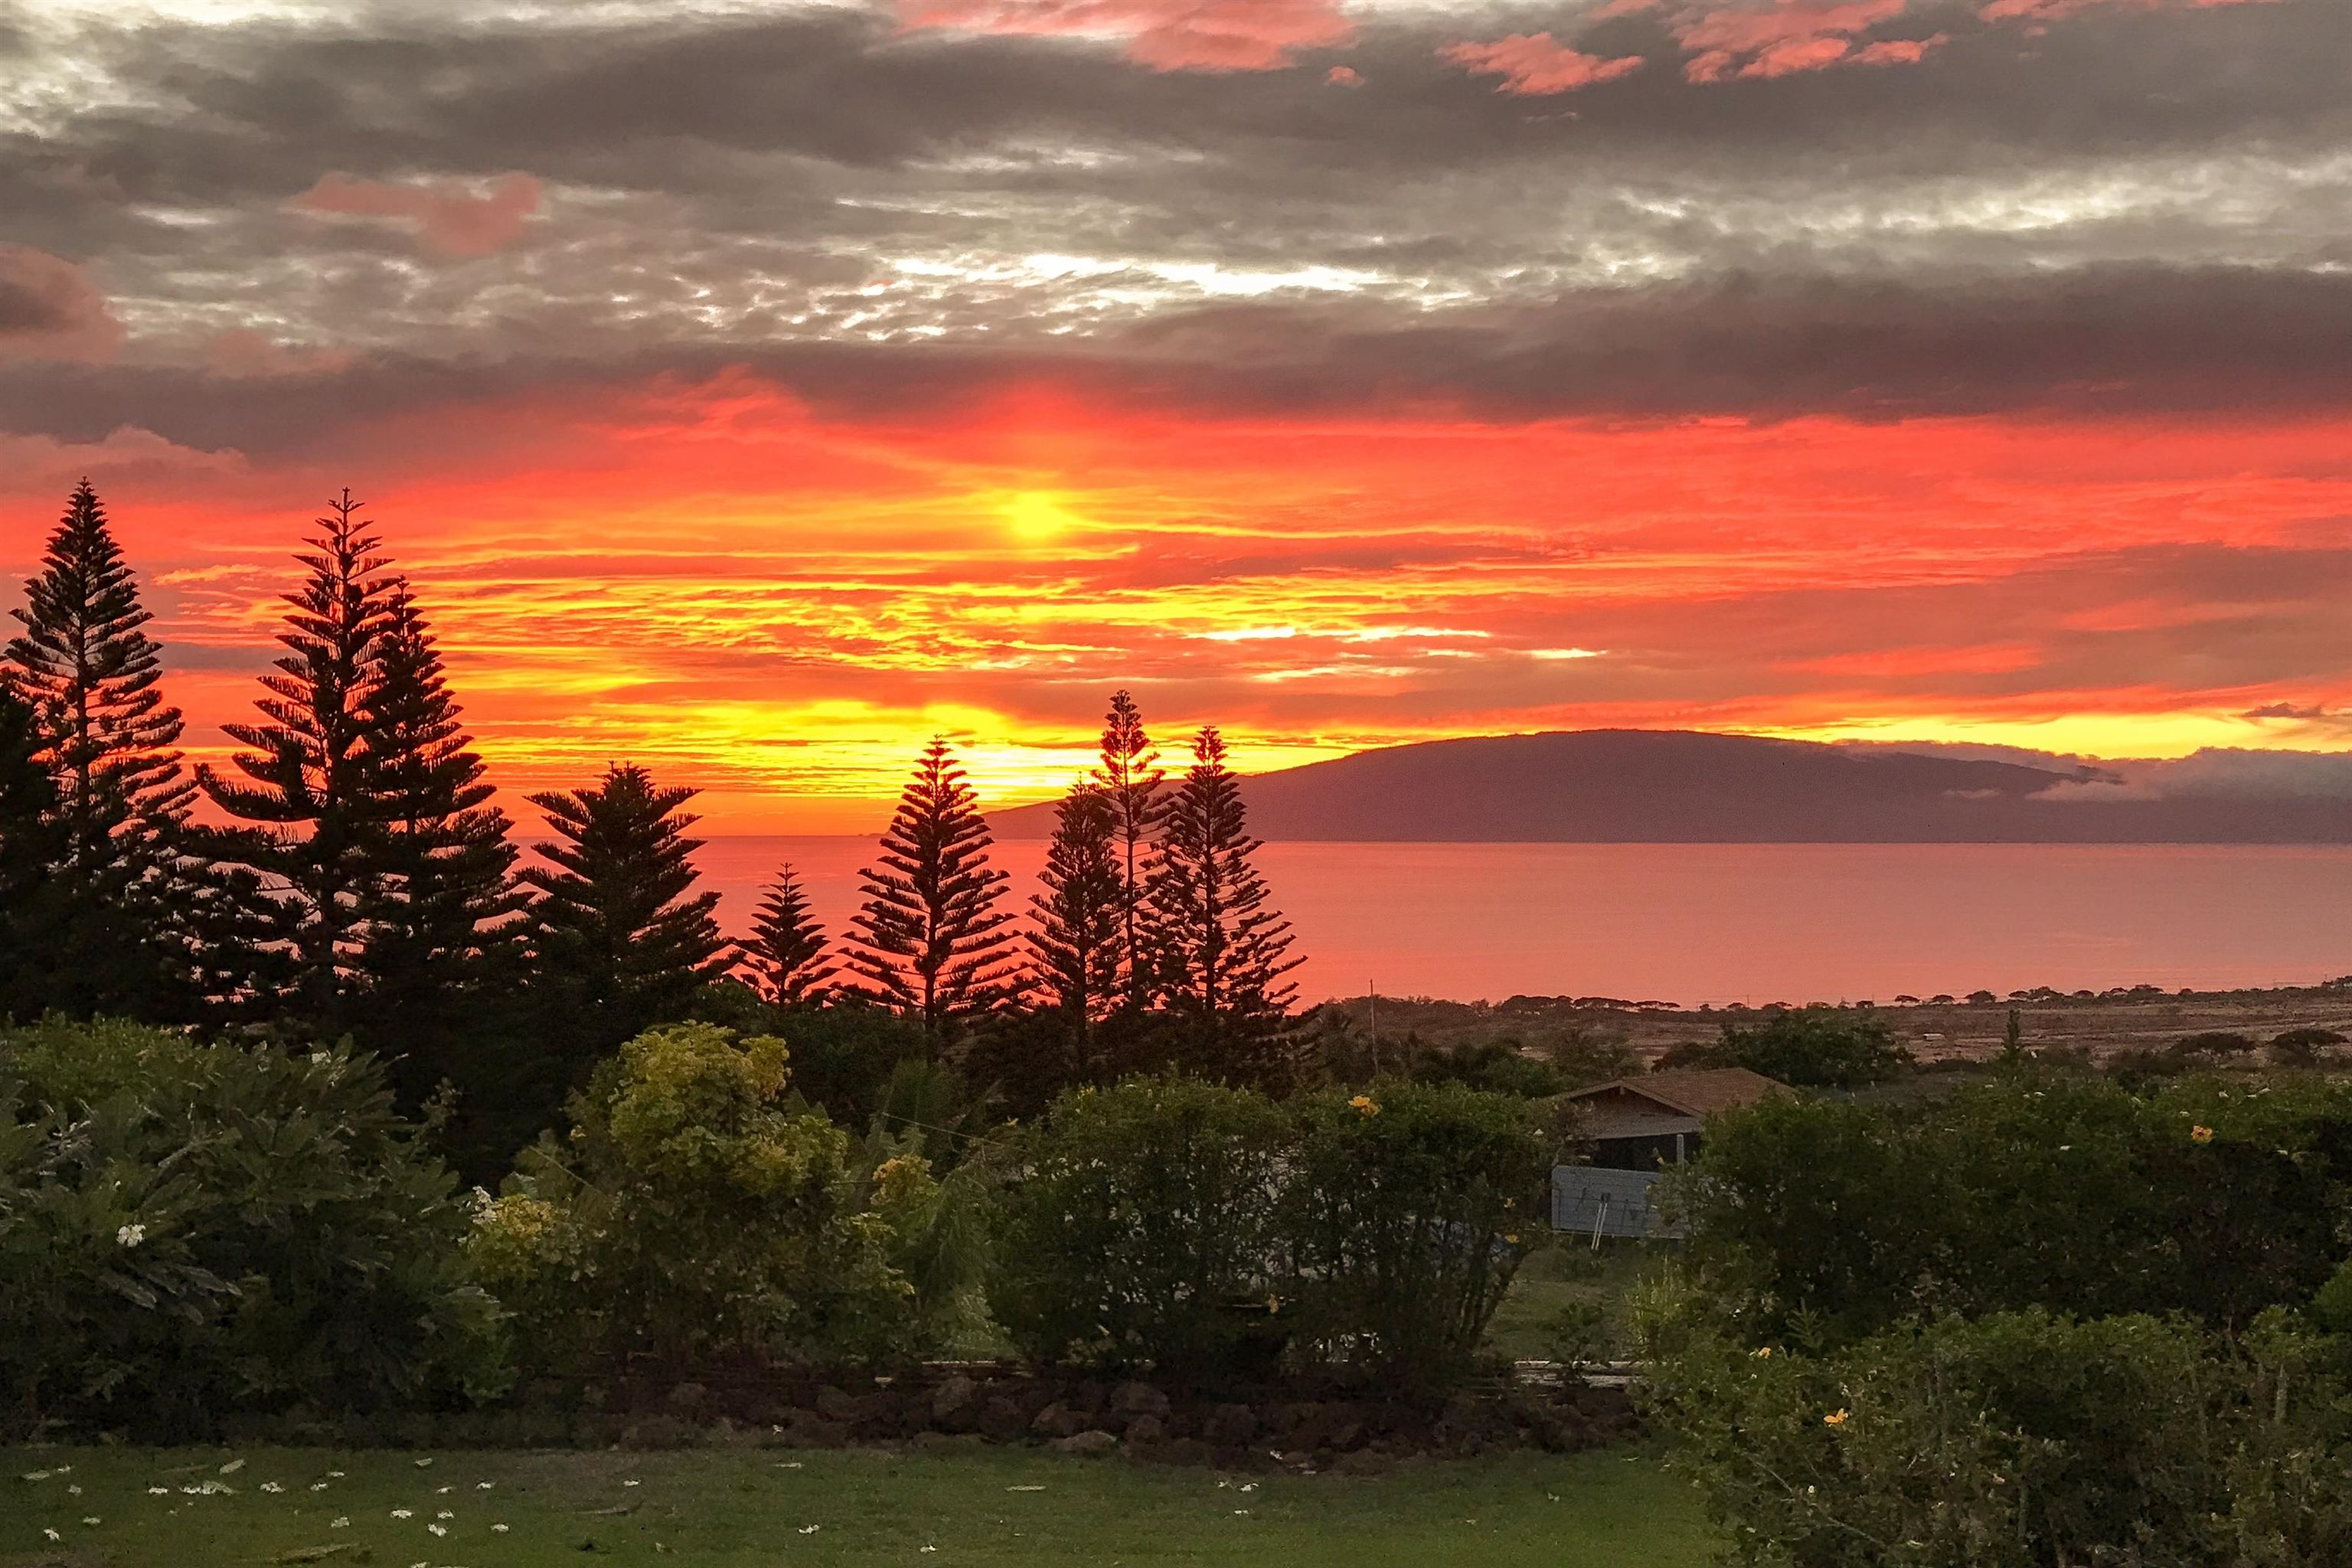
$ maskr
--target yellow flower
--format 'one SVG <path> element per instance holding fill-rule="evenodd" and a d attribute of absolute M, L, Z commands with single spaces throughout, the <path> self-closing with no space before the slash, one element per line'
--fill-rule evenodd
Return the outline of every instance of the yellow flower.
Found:
<path fill-rule="evenodd" d="M 1849 1420 L 1849 1412 L 1843 1408 L 1826 1414 L 1823 1419 L 1825 1425 L 1833 1427 L 1843 1426 Z"/>
<path fill-rule="evenodd" d="M 2200 1144 L 2210 1143 L 2215 1134 L 2211 1128 L 2200 1124 L 2193 1127 L 2190 1132 L 2191 1142 Z"/>
<path fill-rule="evenodd" d="M 1504 1238 L 1508 1245 L 1517 1245 L 1520 1239 L 1519 1236 L 1515 1233 L 1506 1235 Z"/>
<path fill-rule="evenodd" d="M 1769 1359 L 1773 1353 L 1771 1347 L 1766 1346 L 1752 1352 L 1752 1358 L 1757 1359 Z"/>
<path fill-rule="evenodd" d="M 1381 1107 L 1368 1096 L 1360 1094 L 1352 1099 L 1349 1103 L 1351 1109 L 1355 1110 L 1362 1116 L 1369 1118 L 1380 1114 Z"/>
<path fill-rule="evenodd" d="M 1270 1315 L 1278 1314 L 1283 1304 L 1281 1297 L 1269 1295 L 1265 1302 L 1266 1309 Z"/>

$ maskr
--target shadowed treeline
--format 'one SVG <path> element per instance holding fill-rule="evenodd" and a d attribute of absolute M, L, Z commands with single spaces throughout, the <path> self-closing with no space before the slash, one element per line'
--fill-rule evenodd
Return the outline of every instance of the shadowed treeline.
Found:
<path fill-rule="evenodd" d="M 793 1039 L 805 1091 L 858 1111 L 929 1074 L 969 1073 L 1016 1107 L 1034 1107 L 1067 1086 L 1174 1066 L 1248 1083 L 1283 1081 L 1295 1051 L 1289 926 L 1270 906 L 1222 738 L 1211 726 L 1190 740 L 1190 767 L 1171 780 L 1131 698 L 1113 699 L 1097 765 L 1059 805 L 1043 889 L 1018 921 L 972 791 L 946 739 L 926 747 L 862 882 L 865 902 L 846 931 L 824 931 L 783 865 L 749 931 L 725 932 L 691 862 L 694 792 L 624 760 L 576 788 L 531 795 L 552 837 L 525 850 L 500 806 L 446 678 L 427 610 L 347 490 L 304 539 L 272 661 L 226 766 L 188 765 L 135 574 L 86 480 L 48 542 L 0 678 L 0 1016 L 119 1016 L 226 1037 L 315 1044 L 347 1039 L 387 1060 L 404 1112 L 436 1107 L 460 1164 L 487 1171 L 548 1124 L 596 1062 L 649 1026 L 694 1017 L 772 1030 Z M 226 825 L 196 820 L 200 795 Z"/>

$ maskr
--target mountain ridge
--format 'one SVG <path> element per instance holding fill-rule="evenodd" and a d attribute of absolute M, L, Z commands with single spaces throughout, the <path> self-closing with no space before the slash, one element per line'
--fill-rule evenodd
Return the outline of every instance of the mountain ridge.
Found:
<path fill-rule="evenodd" d="M 2143 795 L 2115 767 L 2053 756 L 2046 765 L 1918 751 L 1693 731 L 1601 730 L 1464 738 L 1384 748 L 1244 779 L 1252 832 L 1272 841 L 1874 843 L 2352 844 L 2352 800 L 2287 795 Z M 1032 839 L 1051 835 L 1054 805 L 1045 802 L 991 815 L 998 837 Z"/>

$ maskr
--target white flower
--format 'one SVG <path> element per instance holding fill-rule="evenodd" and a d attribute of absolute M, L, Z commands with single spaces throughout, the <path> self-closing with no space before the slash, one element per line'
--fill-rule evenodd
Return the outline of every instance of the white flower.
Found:
<path fill-rule="evenodd" d="M 310 1484 L 309 1489 L 314 1492 L 328 1489 L 328 1483 L 322 1480 Z"/>
<path fill-rule="evenodd" d="M 344 1479 L 346 1473 L 340 1470 L 333 1470 L 327 1473 L 330 1479 Z"/>
<path fill-rule="evenodd" d="M 167 1496 L 171 1494 L 169 1487 L 152 1486 L 147 1489 L 148 1495 L 154 1496 Z"/>
<path fill-rule="evenodd" d="M 490 1530 L 495 1533 L 507 1533 L 509 1528 L 504 1521 L 491 1524 Z"/>
<path fill-rule="evenodd" d="M 349 1528 L 351 1521 L 349 1516 L 339 1516 L 331 1521 L 331 1528 L 339 1530 Z"/>
<path fill-rule="evenodd" d="M 272 1494 L 282 1493 L 284 1489 L 281 1484 L 272 1480 L 261 1483 L 259 1489 L 263 1492 Z"/>
<path fill-rule="evenodd" d="M 415 1468 L 429 1468 L 435 1460 L 430 1457 L 417 1458 L 415 1462 Z"/>
<path fill-rule="evenodd" d="M 127 1248 L 136 1247 L 143 1242 L 145 1236 L 143 1225 L 133 1223 L 120 1226 L 117 1233 L 118 1245 Z"/>
<path fill-rule="evenodd" d="M 637 1479 L 625 1479 L 621 1484 L 625 1488 L 635 1488 L 641 1485 L 641 1481 Z"/>
<path fill-rule="evenodd" d="M 61 1541 L 61 1536 L 58 1531 L 53 1528 L 44 1527 L 43 1533 L 47 1539 L 52 1542 Z"/>
<path fill-rule="evenodd" d="M 78 1484 L 69 1484 L 67 1489 L 69 1495 L 78 1496 L 82 1494 L 82 1488 Z"/>
<path fill-rule="evenodd" d="M 404 1520 L 413 1516 L 413 1510 L 404 1508 L 395 1508 L 391 1510 L 391 1517 L 395 1520 Z"/>
<path fill-rule="evenodd" d="M 100 1525 L 103 1520 L 97 1516 L 85 1516 L 81 1521 L 85 1526 L 93 1527 Z"/>
<path fill-rule="evenodd" d="M 436 1489 L 437 1494 L 448 1494 L 454 1488 L 449 1485 L 445 1485 Z"/>
<path fill-rule="evenodd" d="M 453 1510 L 443 1510 L 436 1512 L 436 1518 L 446 1520 L 454 1518 Z"/>
<path fill-rule="evenodd" d="M 821 1530 L 822 1525 L 814 1523 L 800 1528 L 797 1532 L 805 1535 L 813 1534 Z"/>
<path fill-rule="evenodd" d="M 496 1484 L 492 1481 L 477 1482 L 477 1489 L 485 1490 L 493 1489 Z"/>
<path fill-rule="evenodd" d="M 446 1536 L 447 1531 L 446 1527 L 438 1523 L 431 1523 L 426 1527 L 431 1533 L 437 1537 Z"/>

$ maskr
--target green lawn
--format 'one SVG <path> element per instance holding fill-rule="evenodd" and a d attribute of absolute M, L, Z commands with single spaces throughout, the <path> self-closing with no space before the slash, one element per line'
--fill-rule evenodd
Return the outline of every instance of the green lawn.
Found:
<path fill-rule="evenodd" d="M 1608 1239 L 1596 1250 L 1586 1238 L 1559 1236 L 1528 1255 L 1489 1327 L 1486 1344 L 1491 1352 L 1517 1360 L 1553 1360 L 1558 1348 L 1551 1322 L 1563 1306 L 1586 1301 L 1601 1307 L 1605 1316 L 1605 1360 L 1625 1356 L 1632 1351 L 1624 1322 L 1624 1296 L 1639 1279 L 1660 1267 L 1670 1255 L 1654 1244 Z"/>
<path fill-rule="evenodd" d="M 0 1454 L 0 1568 L 192 1568 L 274 1562 L 519 1568 L 554 1563 L 831 1564 L 1252 1564 L 1375 1568 L 1473 1563 L 1484 1568 L 1698 1568 L 1711 1559 L 1710 1538 L 1693 1495 L 1647 1454 L 1611 1450 L 1564 1459 L 1534 1456 L 1412 1465 L 1374 1480 L 1282 1475 L 1249 1478 L 1000 1450 L 933 1457 L 756 1450 L 562 1453 L 42 1448 Z"/>

